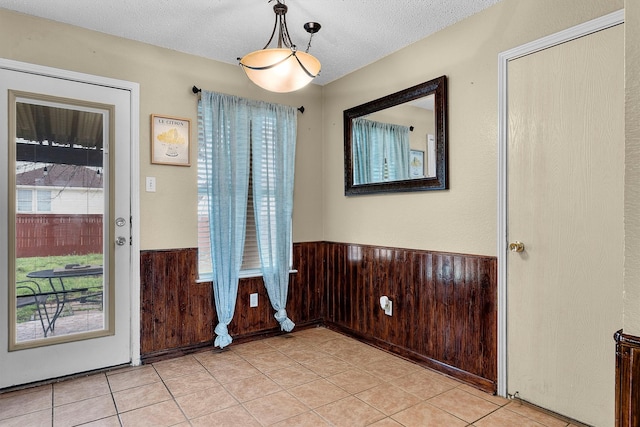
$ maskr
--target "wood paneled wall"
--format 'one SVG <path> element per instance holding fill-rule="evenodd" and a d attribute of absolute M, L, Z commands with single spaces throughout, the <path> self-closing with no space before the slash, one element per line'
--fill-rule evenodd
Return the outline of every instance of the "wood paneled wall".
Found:
<path fill-rule="evenodd" d="M 214 329 L 217 323 L 211 282 L 197 283 L 197 249 L 177 249 L 141 252 L 141 352 L 143 361 L 147 361 L 212 345 L 215 338 Z M 299 326 L 322 322 L 324 308 L 324 281 L 322 244 L 300 243 L 294 245 L 294 268 L 298 271 L 291 274 L 287 310 L 290 318 Z M 273 316 L 275 312 L 271 307 L 261 277 L 244 279 L 240 281 L 234 318 L 229 327 L 230 334 L 237 341 L 257 335 L 279 332 L 279 325 Z M 258 294 L 259 304 L 257 308 L 249 308 L 249 296 L 252 292 Z"/>
<path fill-rule="evenodd" d="M 446 373 L 491 392 L 495 392 L 497 377 L 497 306 L 496 258 L 488 257 L 326 242 L 294 243 L 294 268 L 298 272 L 292 273 L 287 308 L 290 317 L 299 327 L 322 323 L 368 342 Z M 143 360 L 147 361 L 212 345 L 215 336 L 213 331 L 217 322 L 210 283 L 196 283 L 197 252 L 194 248 L 160 251 L 143 251 L 141 255 L 141 349 Z M 258 336 L 278 333 L 279 329 L 261 278 L 241 279 L 234 319 L 228 327 L 235 342 Z M 393 302 L 393 317 L 386 316 L 378 303 L 381 295 L 387 295 Z M 249 308 L 250 293 L 258 293 L 260 302 L 258 308 Z"/>
<path fill-rule="evenodd" d="M 495 392 L 497 384 L 497 260 L 492 257 L 487 257 L 337 243 L 328 243 L 326 247 L 328 303 L 326 321 L 342 330 L 387 349 L 463 380 L 490 392 Z M 379 305 L 379 297 L 387 295 L 393 304 L 393 314 L 390 318 Z"/>
<path fill-rule="evenodd" d="M 622 330 L 617 332 L 614 336 L 616 343 L 616 394 L 615 398 L 616 406 L 616 427 L 636 427 L 640 425 L 640 337 L 623 334 Z"/>
<path fill-rule="evenodd" d="M 152 354 L 211 342 L 215 318 L 211 285 L 196 283 L 197 271 L 197 249 L 177 249 L 175 250 L 151 251 L 141 251 L 141 353 L 143 358 Z"/>

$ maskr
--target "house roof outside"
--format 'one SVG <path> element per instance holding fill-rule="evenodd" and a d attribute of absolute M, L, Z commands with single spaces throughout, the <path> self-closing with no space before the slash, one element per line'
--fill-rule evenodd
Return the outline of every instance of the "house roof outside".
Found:
<path fill-rule="evenodd" d="M 103 176 L 100 169 L 77 165 L 68 165 L 53 164 L 49 165 L 30 169 L 23 164 L 25 171 L 16 174 L 16 185 L 27 186 L 62 187 L 65 188 L 103 188 Z"/>

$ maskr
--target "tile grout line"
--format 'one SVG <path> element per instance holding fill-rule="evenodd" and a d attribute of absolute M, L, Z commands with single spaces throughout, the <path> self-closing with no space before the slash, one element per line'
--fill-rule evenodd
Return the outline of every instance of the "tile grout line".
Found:
<path fill-rule="evenodd" d="M 173 402 L 178 408 L 182 414 L 185 420 L 191 425 L 190 419 L 187 416 L 182 408 L 178 403 L 176 399 L 176 396 L 171 391 L 167 385 L 164 378 L 162 377 L 156 368 L 155 364 L 151 365 L 158 376 L 163 385 L 169 394 Z M 195 357 L 191 356 L 201 367 L 202 365 L 199 360 L 198 361 Z M 153 404 L 156 404 L 161 402 L 157 402 Z M 151 406 L 153 405 L 149 405 L 147 406 Z"/>
<path fill-rule="evenodd" d="M 111 383 L 109 380 L 109 376 L 105 373 L 104 373 L 107 383 L 109 390 L 116 414 L 117 419 L 120 426 L 121 427 L 123 427 L 123 425 L 118 409 L 115 399 L 114 393 L 112 388 Z"/>
<path fill-rule="evenodd" d="M 54 394 L 55 392 L 53 384 L 50 384 L 51 390 L 51 427 L 54 427 L 54 411 L 55 407 L 54 402 Z"/>
<path fill-rule="evenodd" d="M 291 394 L 288 389 L 283 387 L 276 383 L 281 389 L 294 399 L 299 402 L 310 410 L 313 410 L 310 407 L 302 402 L 296 397 Z M 244 358 L 242 354 L 237 355 L 242 358 L 246 362 L 248 363 L 256 369 L 263 375 L 270 379 L 266 372 L 264 372 L 245 358 Z M 241 406 L 255 419 L 258 424 L 262 424 L 249 410 L 249 409 L 245 407 L 244 402 L 240 402 Z M 277 349 L 272 346 L 267 342 L 266 344 L 270 346 L 273 350 L 277 352 L 282 356 L 288 359 L 292 359 L 291 358 Z M 282 422 L 293 417 L 289 417 L 277 422 Z M 294 360 L 295 363 L 302 366 L 300 363 Z M 246 402 L 248 402 L 256 399 L 253 399 Z"/>
<path fill-rule="evenodd" d="M 209 371 L 202 363 L 201 361 L 195 358 L 198 362 L 205 370 L 225 391 L 227 393 L 236 401 L 238 405 L 244 409 L 257 423 L 261 425 L 261 424 L 249 410 L 244 406 L 242 401 L 241 403 L 231 391 L 227 389 L 226 385 L 222 383 L 216 378 L 214 374 Z M 192 424 L 190 418 L 186 417 L 190 425 Z M 244 360 L 239 354 L 235 356 L 237 356 Z M 232 349 L 228 349 L 228 351 L 233 351 Z M 225 351 L 222 348 L 221 351 Z M 207 416 L 203 415 L 201 416 Z M 215 345 L 214 348 L 215 350 Z"/>

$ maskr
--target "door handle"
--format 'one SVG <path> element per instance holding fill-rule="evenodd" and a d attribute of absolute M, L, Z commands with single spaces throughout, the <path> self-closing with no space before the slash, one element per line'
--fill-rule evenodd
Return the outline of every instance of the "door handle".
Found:
<path fill-rule="evenodd" d="M 519 253 L 524 251 L 525 247 L 524 243 L 517 241 L 516 241 L 509 244 L 509 250 L 513 252 L 517 252 Z"/>
<path fill-rule="evenodd" d="M 121 246 L 125 245 L 127 240 L 125 237 L 121 236 L 118 236 L 115 241 L 116 245 Z"/>

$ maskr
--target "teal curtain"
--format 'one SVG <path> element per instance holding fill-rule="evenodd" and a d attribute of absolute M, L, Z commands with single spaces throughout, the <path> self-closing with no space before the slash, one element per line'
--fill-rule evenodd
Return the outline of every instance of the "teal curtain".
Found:
<path fill-rule="evenodd" d="M 409 157 L 410 153 L 409 128 L 405 126 L 379 122 L 363 118 L 355 118 L 352 125 L 352 141 L 354 183 L 356 185 L 371 183 L 403 180 L 409 178 Z"/>
<path fill-rule="evenodd" d="M 199 162 L 205 162 L 203 181 L 208 203 L 209 223 L 213 277 L 213 287 L 218 323 L 215 329 L 215 346 L 223 348 L 233 342 L 227 328 L 233 317 L 237 295 L 239 274 L 244 246 L 249 167 L 250 131 L 250 108 L 246 101 L 236 97 L 202 90 L 198 105 L 199 125 Z"/>
<path fill-rule="evenodd" d="M 234 315 L 245 237 L 247 198 L 251 158 L 253 174 L 253 196 L 257 238 L 263 278 L 275 315 L 283 330 L 291 331 L 295 325 L 287 316 L 286 309 L 289 282 L 295 154 L 297 119 L 295 108 L 250 100 L 202 90 L 198 107 L 199 131 L 199 198 L 207 204 L 211 250 L 212 278 L 216 310 L 219 322 L 215 329 L 215 346 L 223 348 L 233 342 L 227 328 Z"/>
<path fill-rule="evenodd" d="M 284 331 L 290 332 L 296 325 L 287 317 L 286 304 L 288 295 L 292 234 L 293 193 L 297 118 L 296 111 L 293 107 L 257 102 L 252 109 L 252 150 L 253 194 L 256 228 L 262 275 L 272 307 L 276 310 L 275 317 Z"/>

